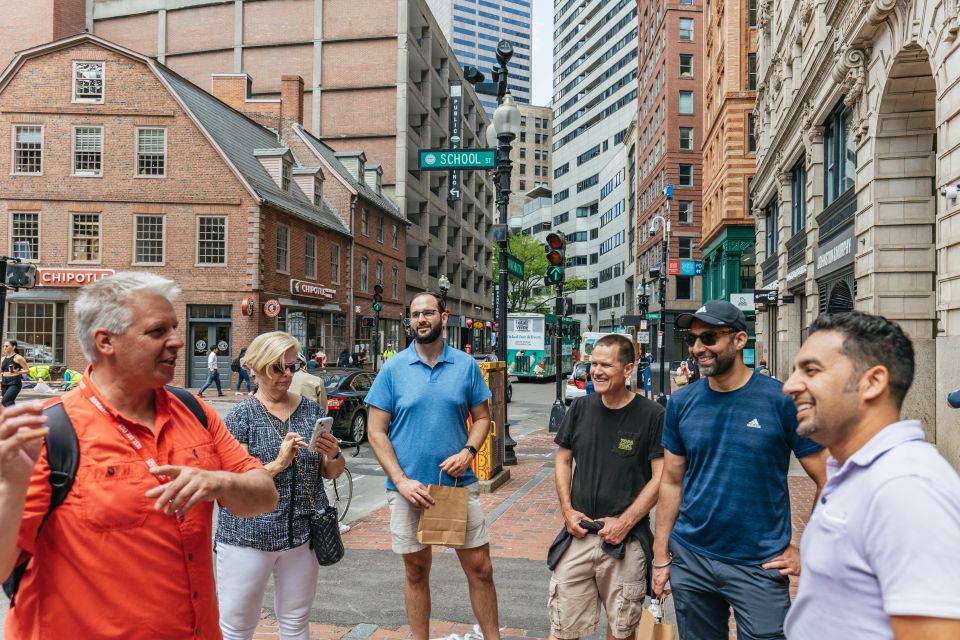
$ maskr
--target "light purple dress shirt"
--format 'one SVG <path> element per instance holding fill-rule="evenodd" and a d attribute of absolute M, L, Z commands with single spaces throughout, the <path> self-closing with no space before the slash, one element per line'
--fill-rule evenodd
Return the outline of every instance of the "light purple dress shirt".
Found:
<path fill-rule="evenodd" d="M 827 481 L 801 542 L 802 569 L 797 597 L 784 624 L 788 640 L 858 640 L 893 639 L 889 616 L 914 616 L 960 618 L 960 476 L 932 445 L 925 442 L 921 422 L 908 419 L 885 427 L 841 466 L 832 456 L 827 460 Z"/>

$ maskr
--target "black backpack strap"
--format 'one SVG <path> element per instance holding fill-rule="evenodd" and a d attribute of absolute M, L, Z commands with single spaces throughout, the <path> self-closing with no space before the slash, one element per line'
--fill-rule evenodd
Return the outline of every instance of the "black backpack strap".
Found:
<path fill-rule="evenodd" d="M 176 397 L 183 404 L 188 408 L 198 421 L 205 429 L 209 429 L 207 416 L 199 400 L 189 391 L 183 388 L 170 385 L 166 385 L 166 389 Z"/>
<path fill-rule="evenodd" d="M 44 409 L 43 413 L 47 418 L 48 433 L 46 437 L 47 458 L 50 471 L 49 480 L 51 487 L 51 498 L 49 506 L 38 531 L 58 506 L 64 502 L 72 487 L 79 463 L 79 441 L 75 430 L 61 402 L 58 402 Z M 3 590 L 10 599 L 10 606 L 14 607 L 16 594 L 27 567 L 27 559 L 23 559 L 14 569 L 13 573 L 3 584 Z"/>

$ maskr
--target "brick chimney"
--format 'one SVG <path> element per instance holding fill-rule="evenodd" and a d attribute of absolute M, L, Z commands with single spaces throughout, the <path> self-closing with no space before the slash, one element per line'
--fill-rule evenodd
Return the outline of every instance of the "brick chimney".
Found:
<path fill-rule="evenodd" d="M 281 101 L 276 99 L 251 99 L 252 78 L 244 73 L 218 73 L 212 75 L 211 94 L 234 109 L 246 115 L 263 126 L 276 129 L 280 123 L 281 107 Z"/>
<path fill-rule="evenodd" d="M 298 75 L 285 75 L 281 76 L 281 105 L 280 107 L 283 126 L 285 128 L 295 123 L 299 124 L 303 124 L 304 83 L 303 79 Z"/>

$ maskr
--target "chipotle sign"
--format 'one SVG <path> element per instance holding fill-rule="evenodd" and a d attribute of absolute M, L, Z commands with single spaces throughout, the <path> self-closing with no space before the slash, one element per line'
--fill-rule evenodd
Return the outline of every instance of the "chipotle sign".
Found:
<path fill-rule="evenodd" d="M 113 275 L 115 271 L 111 269 L 82 269 L 60 268 L 38 268 L 36 282 L 38 287 L 81 287 L 95 282 L 107 276 Z"/>

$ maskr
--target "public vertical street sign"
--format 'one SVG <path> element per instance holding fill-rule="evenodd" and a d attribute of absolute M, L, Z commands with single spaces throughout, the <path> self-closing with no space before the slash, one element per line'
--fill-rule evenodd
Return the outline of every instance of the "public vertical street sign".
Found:
<path fill-rule="evenodd" d="M 461 131 L 462 85 L 458 82 L 450 83 L 449 123 L 450 143 L 452 149 L 461 149 Z M 460 199 L 460 169 L 451 169 L 448 174 L 448 183 L 447 202 L 454 202 Z"/>

